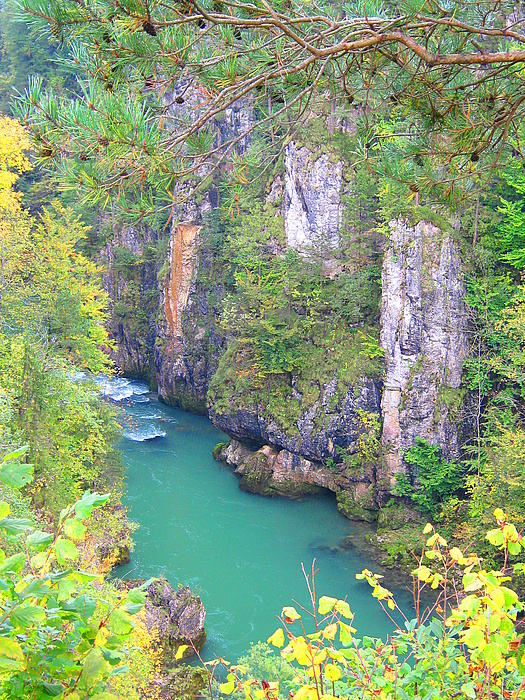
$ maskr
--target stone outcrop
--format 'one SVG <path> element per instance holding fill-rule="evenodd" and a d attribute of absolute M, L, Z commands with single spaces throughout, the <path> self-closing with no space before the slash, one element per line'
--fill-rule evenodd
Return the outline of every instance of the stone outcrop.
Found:
<path fill-rule="evenodd" d="M 222 297 L 222 287 L 220 283 L 213 285 L 213 303 L 209 288 L 203 288 L 198 279 L 199 268 L 204 278 L 210 276 L 213 260 L 213 253 L 200 239 L 201 223 L 182 223 L 173 226 L 169 245 L 168 271 L 161 295 L 161 309 L 155 349 L 155 364 L 159 397 L 167 403 L 200 413 L 206 413 L 206 399 L 209 383 L 217 367 L 221 350 L 225 341 L 218 331 L 218 322 Z M 195 219 L 202 221 L 196 214 Z"/>
<path fill-rule="evenodd" d="M 230 445 L 222 447 L 218 456 L 236 469 L 242 488 L 266 495 L 300 496 L 320 488 L 329 489 L 337 494 L 339 509 L 349 517 L 370 520 L 390 499 L 396 473 L 403 472 L 412 477 L 402 455 L 419 437 L 439 446 L 445 459 L 459 459 L 459 429 L 463 399 L 461 383 L 462 366 L 468 352 L 466 308 L 464 302 L 465 291 L 458 247 L 451 236 L 428 221 L 412 226 L 402 221 L 393 221 L 383 266 L 383 296 L 381 314 L 381 345 L 385 353 L 386 374 L 382 390 L 377 382 L 363 378 L 357 388 L 348 388 L 345 397 L 334 402 L 338 380 L 322 386 L 318 401 L 305 407 L 291 430 L 270 417 L 265 405 L 240 405 L 235 396 L 230 400 L 231 410 L 209 413 L 215 424 L 234 438 Z M 359 457 L 361 441 L 374 432 L 363 421 L 363 415 L 376 416 L 381 425 L 381 452 L 372 463 Z M 403 522 L 416 516 L 403 506 Z M 340 456 L 342 449 L 347 453 L 343 461 Z"/>
<path fill-rule="evenodd" d="M 193 595 L 188 587 L 182 587 L 175 590 L 165 579 L 157 579 L 148 587 L 145 605 L 145 615 L 146 627 L 153 632 L 162 648 L 163 666 L 168 668 L 191 656 L 204 645 L 206 638 L 204 623 L 206 612 L 199 596 Z M 180 660 L 175 658 L 178 650 L 181 645 L 187 646 Z"/>
<path fill-rule="evenodd" d="M 219 445 L 213 455 L 233 467 L 236 475 L 240 478 L 240 489 L 266 496 L 284 496 L 290 498 L 297 498 L 320 493 L 326 490 L 336 493 L 338 510 L 351 519 L 373 521 L 376 517 L 377 506 L 374 499 L 375 477 L 373 467 L 365 465 L 361 469 L 346 465 L 334 465 L 332 469 L 321 463 L 312 461 L 291 452 L 266 445 L 256 451 L 233 439 L 228 445 Z"/>
<path fill-rule="evenodd" d="M 363 431 L 361 413 L 380 415 L 380 388 L 374 380 L 363 378 L 357 387 L 349 387 L 342 398 L 337 398 L 337 379 L 322 387 L 320 398 L 310 405 L 307 404 L 291 430 L 280 425 L 278 421 L 268 416 L 265 406 L 254 406 L 217 413 L 212 405 L 210 409 L 210 418 L 214 424 L 235 439 L 249 446 L 258 448 L 267 445 L 283 449 L 312 461 L 323 462 L 329 459 L 337 463 L 342 462 L 338 449 L 347 449 L 350 454 L 357 449 L 357 442 Z"/>
<path fill-rule="evenodd" d="M 198 236 L 200 229 L 198 225 L 181 223 L 174 227 L 170 241 L 169 260 L 169 271 L 166 282 L 164 298 L 164 308 L 167 322 L 175 341 L 180 341 L 182 337 L 182 315 L 187 305 L 191 284 L 196 272 L 198 261 L 197 251 L 198 247 Z"/>
<path fill-rule="evenodd" d="M 207 670 L 198 666 L 183 665 L 175 668 L 168 673 L 163 673 L 156 684 L 159 700 L 193 700 L 200 699 L 206 695 L 206 689 L 208 686 L 208 681 Z"/>
<path fill-rule="evenodd" d="M 342 215 L 341 193 L 342 177 L 342 162 L 331 163 L 326 153 L 314 160 L 311 151 L 305 147 L 298 149 L 292 140 L 285 149 L 285 180 L 283 200 L 283 212 L 288 246 L 305 254 L 315 251 L 320 256 L 338 247 L 339 242 L 339 232 Z"/>
<path fill-rule="evenodd" d="M 205 218 L 219 205 L 219 194 L 216 184 L 210 180 L 205 192 L 192 196 L 189 191 L 209 175 L 209 166 L 202 166 L 195 175 L 195 180 L 175 189 L 175 197 L 179 202 L 173 208 L 167 266 L 168 272 L 162 289 L 155 353 L 156 376 L 159 396 L 164 402 L 195 412 L 206 413 L 206 399 L 209 383 L 217 367 L 221 350 L 225 344 L 225 338 L 217 331 L 223 292 L 221 281 L 214 285 L 203 286 L 198 279 L 199 266 L 206 277 L 213 265 L 213 251 L 201 239 L 200 234 Z M 250 142 L 250 129 L 255 122 L 250 99 L 235 102 L 225 111 L 223 117 L 213 119 L 208 126 L 214 136 L 216 146 L 231 143 L 231 153 L 244 154 Z M 194 119 L 206 100 L 192 77 L 188 76 L 176 85 L 172 95 L 167 98 L 170 113 L 177 119 Z"/>
<path fill-rule="evenodd" d="M 339 509 L 350 518 L 370 520 L 374 519 L 377 506 L 374 500 L 374 493 L 376 477 L 374 464 L 362 459 L 362 444 L 369 437 L 374 438 L 379 423 L 380 409 L 380 387 L 374 380 L 363 378 L 356 387 L 349 387 L 341 398 L 337 399 L 337 378 L 322 388 L 320 398 L 302 411 L 292 431 L 268 416 L 264 406 L 245 408 L 219 414 L 211 408 L 210 415 L 215 424 L 234 438 L 230 445 L 221 447 L 215 456 L 233 466 L 240 479 L 240 488 L 264 495 L 281 495 L 297 497 L 327 489 L 337 494 Z"/>
<path fill-rule="evenodd" d="M 459 411 L 462 399 L 461 380 L 463 362 L 468 352 L 466 311 L 464 301 L 465 290 L 458 247 L 450 236 L 431 223 L 421 222 L 413 227 L 400 220 L 390 222 L 390 241 L 384 259 L 382 281 L 381 344 L 385 352 L 386 373 L 382 402 L 382 442 L 384 466 L 381 476 L 381 489 L 387 499 L 394 474 L 408 471 L 403 462 L 403 451 L 413 445 L 417 436 L 433 444 L 439 444 L 446 459 L 459 458 L 458 425 Z"/>
<path fill-rule="evenodd" d="M 168 270 L 161 298 L 162 320 L 159 330 L 159 338 L 162 342 L 157 342 L 155 360 L 159 397 L 168 403 L 196 408 L 205 398 L 205 388 L 199 380 L 195 381 L 195 375 L 200 369 L 187 362 L 183 329 L 183 316 L 186 310 L 191 289 L 197 273 L 199 260 L 198 244 L 200 225 L 193 223 L 180 223 L 172 226 L 167 261 Z"/>

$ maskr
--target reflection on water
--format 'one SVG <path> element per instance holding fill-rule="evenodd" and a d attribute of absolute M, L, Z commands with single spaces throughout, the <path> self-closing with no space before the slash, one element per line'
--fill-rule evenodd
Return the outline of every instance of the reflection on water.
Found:
<path fill-rule="evenodd" d="M 128 476 L 127 504 L 132 518 L 141 525 L 135 534 L 136 546 L 130 563 L 118 570 L 117 575 L 134 578 L 165 575 L 173 585 L 186 584 L 201 595 L 207 611 L 206 626 L 208 638 L 205 649 L 206 658 L 221 655 L 233 660 L 244 652 L 252 642 L 267 638 L 277 627 L 276 615 L 294 600 L 306 606 L 307 594 L 300 564 L 310 571 L 314 559 L 318 570 L 316 585 L 318 594 L 347 598 L 356 617 L 354 623 L 361 635 L 384 636 L 392 630 L 392 625 L 372 597 L 369 586 L 355 580 L 355 573 L 366 567 L 378 570 L 359 546 L 348 546 L 351 541 L 357 545 L 370 530 L 368 526 L 351 522 L 338 514 L 332 494 L 306 500 L 269 499 L 239 491 L 236 476 L 211 456 L 213 445 L 228 438 L 205 418 L 160 405 L 155 395 L 144 391 L 144 385 L 131 380 L 99 380 L 105 394 L 124 408 L 124 438 L 121 445 Z M 405 610 L 410 611 L 410 594 L 401 589 L 396 595 Z"/>

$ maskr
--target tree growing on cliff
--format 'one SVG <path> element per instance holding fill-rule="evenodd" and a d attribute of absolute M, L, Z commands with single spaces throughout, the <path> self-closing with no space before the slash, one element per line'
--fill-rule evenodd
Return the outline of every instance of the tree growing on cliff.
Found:
<path fill-rule="evenodd" d="M 305 121 L 319 95 L 332 102 L 332 124 L 342 120 L 358 121 L 360 128 L 355 159 L 408 185 L 416 195 L 427 192 L 450 202 L 484 184 L 498 162 L 507 157 L 523 160 L 525 20 L 513 1 L 485 0 L 473 3 L 404 0 L 400 3 L 302 3 L 294 5 L 279 0 L 201 1 L 183 2 L 168 0 L 74 3 L 59 0 L 21 0 L 26 20 L 70 44 L 72 66 L 79 73 L 81 98 L 63 101 L 35 79 L 19 104 L 19 114 L 36 132 L 42 162 L 57 162 L 69 187 L 81 190 L 86 199 L 98 205 L 116 201 L 133 216 L 143 216 L 173 204 L 175 182 L 194 172 L 206 172 L 229 159 L 248 133 L 258 129 L 260 149 L 255 157 L 259 166 Z M 227 139 L 204 138 L 206 125 L 241 99 L 249 99 L 257 122 Z M 232 183 L 241 185 L 247 175 L 241 166 L 230 171 Z"/>

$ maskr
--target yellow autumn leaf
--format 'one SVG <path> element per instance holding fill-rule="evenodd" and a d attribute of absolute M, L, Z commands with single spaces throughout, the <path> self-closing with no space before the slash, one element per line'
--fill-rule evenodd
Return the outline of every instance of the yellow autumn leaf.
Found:
<path fill-rule="evenodd" d="M 314 687 L 307 685 L 303 685 L 293 696 L 293 700 L 309 700 L 312 696 L 311 694 L 316 692 Z"/>
<path fill-rule="evenodd" d="M 267 639 L 267 643 L 272 645 L 280 649 L 284 644 L 284 634 L 283 629 L 279 628 Z"/>
<path fill-rule="evenodd" d="M 105 627 L 101 627 L 98 631 L 94 642 L 95 646 L 99 647 L 105 645 L 110 635 L 110 631 Z"/>
<path fill-rule="evenodd" d="M 325 639 L 334 640 L 338 629 L 337 623 L 333 623 L 326 626 L 323 631 L 323 636 Z"/>
<path fill-rule="evenodd" d="M 234 680 L 224 683 L 220 684 L 219 688 L 221 693 L 226 694 L 224 695 L 229 695 L 234 691 L 235 687 L 235 682 Z"/>
<path fill-rule="evenodd" d="M 327 679 L 331 682 L 335 682 L 339 680 L 342 675 L 341 670 L 338 665 L 332 664 L 327 664 L 324 669 L 325 674 Z"/>
<path fill-rule="evenodd" d="M 293 622 L 301 618 L 301 616 L 296 610 L 293 606 L 288 606 L 282 608 L 281 616 L 288 622 Z"/>
<path fill-rule="evenodd" d="M 296 661 L 300 664 L 306 666 L 310 664 L 311 660 L 311 654 L 308 655 L 308 648 L 307 644 L 303 641 L 299 641 L 296 645 L 294 649 Z"/>
<path fill-rule="evenodd" d="M 422 565 L 412 572 L 413 576 L 414 575 L 421 581 L 425 582 L 429 580 L 432 575 L 431 571 L 426 565 Z"/>
<path fill-rule="evenodd" d="M 353 619 L 353 614 L 350 609 L 348 602 L 344 600 L 338 600 L 335 605 L 335 609 L 339 614 L 348 619 Z"/>
<path fill-rule="evenodd" d="M 498 608 L 503 608 L 505 605 L 505 597 L 503 591 L 498 588 L 495 588 L 490 591 L 489 596 Z"/>
<path fill-rule="evenodd" d="M 15 212 L 20 210 L 20 204 L 22 193 L 12 191 L 20 175 L 31 170 L 32 166 L 25 154 L 31 147 L 28 133 L 18 120 L 12 119 L 8 116 L 0 115 L 0 211 L 6 211 Z"/>
<path fill-rule="evenodd" d="M 453 547 L 449 552 L 450 557 L 455 561 L 460 562 L 464 561 L 464 556 L 461 550 L 457 547 Z"/>
<path fill-rule="evenodd" d="M 188 648 L 188 645 L 180 645 L 177 650 L 177 651 L 175 655 L 175 660 L 181 660 L 185 652 Z"/>

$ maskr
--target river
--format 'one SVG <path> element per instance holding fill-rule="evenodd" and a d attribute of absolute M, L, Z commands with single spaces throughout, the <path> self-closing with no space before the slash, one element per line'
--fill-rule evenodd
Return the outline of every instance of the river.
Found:
<path fill-rule="evenodd" d="M 341 546 L 345 538 L 362 540 L 368 526 L 349 521 L 338 513 L 332 495 L 296 501 L 281 498 L 269 499 L 240 491 L 236 476 L 224 465 L 214 460 L 211 453 L 215 444 L 227 438 L 205 418 L 165 406 L 143 384 L 124 379 L 113 379 L 102 382 L 103 393 L 122 407 L 123 438 L 121 445 L 128 481 L 126 501 L 131 518 L 141 525 L 134 536 L 136 545 L 129 564 L 116 570 L 117 576 L 134 578 L 164 575 L 174 585 L 183 584 L 200 594 L 207 611 L 206 624 L 208 639 L 204 651 L 205 657 L 224 656 L 232 661 L 246 651 L 252 642 L 267 638 L 277 627 L 276 615 L 294 600 L 306 605 L 307 593 L 300 564 L 309 571 L 315 558 L 317 594 L 348 599 L 359 635 L 384 636 L 392 630 L 392 625 L 372 596 L 368 584 L 355 580 L 355 573 L 365 568 L 378 569 L 358 546 Z M 409 612 L 411 596 L 406 590 L 398 590 L 395 596 Z"/>

